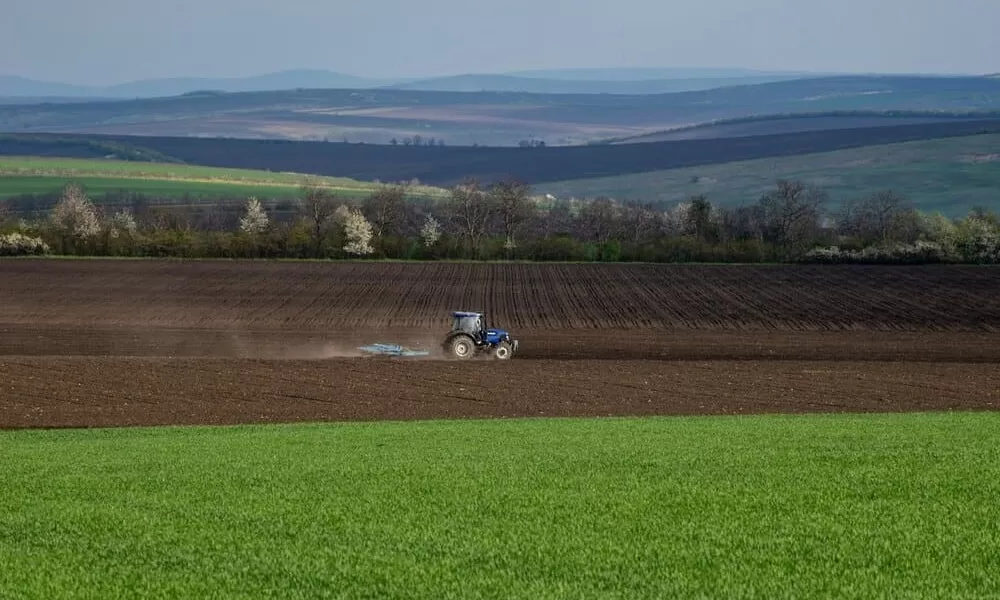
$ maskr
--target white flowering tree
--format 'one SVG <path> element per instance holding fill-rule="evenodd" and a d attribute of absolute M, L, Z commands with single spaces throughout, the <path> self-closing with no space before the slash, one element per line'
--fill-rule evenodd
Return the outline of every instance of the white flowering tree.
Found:
<path fill-rule="evenodd" d="M 104 221 L 103 226 L 102 252 L 105 254 L 112 254 L 112 241 L 124 238 L 131 250 L 138 228 L 137 222 L 131 211 L 127 208 L 123 208 Z"/>
<path fill-rule="evenodd" d="M 138 228 L 137 222 L 131 211 L 127 208 L 123 208 L 112 216 L 108 224 L 109 234 L 112 239 L 116 239 L 122 236 L 132 236 L 137 232 Z"/>
<path fill-rule="evenodd" d="M 374 252 L 371 242 L 373 235 L 373 229 L 370 223 L 358 209 L 348 209 L 342 220 L 342 224 L 345 241 L 343 248 L 348 254 L 357 255 L 367 255 Z"/>
<path fill-rule="evenodd" d="M 92 239 L 101 233 L 101 223 L 96 208 L 79 185 L 71 184 L 66 186 L 59 201 L 50 214 L 50 220 L 53 230 L 62 238 L 62 251 L 66 252 L 69 246 Z"/>
<path fill-rule="evenodd" d="M 664 228 L 669 235 L 683 235 L 688 233 L 688 228 L 690 221 L 691 202 L 680 202 L 669 209 L 662 214 L 663 224 Z"/>
<path fill-rule="evenodd" d="M 255 197 L 250 197 L 247 202 L 245 214 L 240 221 L 240 230 L 248 235 L 255 236 L 266 231 L 269 226 L 270 221 L 260 201 Z"/>
<path fill-rule="evenodd" d="M 439 223 L 432 215 L 428 214 L 422 227 L 421 232 L 421 238 L 425 247 L 433 247 L 441 237 L 441 228 Z"/>

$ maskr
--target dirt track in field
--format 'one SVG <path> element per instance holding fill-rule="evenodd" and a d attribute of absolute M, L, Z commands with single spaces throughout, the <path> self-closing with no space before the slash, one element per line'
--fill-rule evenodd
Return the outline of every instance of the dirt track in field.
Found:
<path fill-rule="evenodd" d="M 996 410 L 1000 393 L 1000 268 L 727 267 L 570 265 L 438 265 L 136 261 L 7 261 L 0 261 L 0 428 L 478 417 L 942 410 Z M 419 345 L 435 353 L 451 309 L 483 309 L 522 340 L 522 353 L 513 361 L 386 360 L 357 357 L 357 345 L 380 341 Z"/>

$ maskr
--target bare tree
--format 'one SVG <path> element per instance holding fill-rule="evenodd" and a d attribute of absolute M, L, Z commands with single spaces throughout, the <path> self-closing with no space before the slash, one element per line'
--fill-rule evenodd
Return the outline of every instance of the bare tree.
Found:
<path fill-rule="evenodd" d="M 764 236 L 782 247 L 787 253 L 792 254 L 799 251 L 818 233 L 820 215 L 828 196 L 822 191 L 798 181 L 779 180 L 776 189 L 764 195 L 759 202 L 762 212 Z"/>
<path fill-rule="evenodd" d="M 478 182 L 474 179 L 470 179 L 452 189 L 447 208 L 449 219 L 453 226 L 465 239 L 468 248 L 473 255 L 477 257 L 482 239 L 488 234 L 490 221 L 494 211 L 488 196 L 480 187 Z"/>
<path fill-rule="evenodd" d="M 362 210 L 365 216 L 371 224 L 374 236 L 378 238 L 385 236 L 398 235 L 404 214 L 406 188 L 401 185 L 382 185 L 362 202 Z"/>
<path fill-rule="evenodd" d="M 146 210 L 146 215 L 144 222 L 147 228 L 153 232 L 174 231 L 189 231 L 192 227 L 191 221 L 187 212 L 179 213 L 169 207 L 152 206 Z"/>
<path fill-rule="evenodd" d="M 580 212 L 581 226 L 585 235 L 589 240 L 604 243 L 610 239 L 616 226 L 617 214 L 616 206 L 610 198 L 604 197 L 599 197 L 584 204 Z"/>
<path fill-rule="evenodd" d="M 555 199 L 547 212 L 536 212 L 530 224 L 533 234 L 543 237 L 558 235 L 571 235 L 575 230 L 575 224 L 569 199 Z"/>
<path fill-rule="evenodd" d="M 0 200 L 0 226 L 6 223 L 8 219 L 10 219 L 12 212 L 8 204 L 5 200 Z"/>
<path fill-rule="evenodd" d="M 720 229 L 718 221 L 718 212 L 705 195 L 697 195 L 690 198 L 688 205 L 686 229 L 698 239 L 712 243 L 718 242 L 720 237 Z"/>
<path fill-rule="evenodd" d="M 638 244 L 648 239 L 656 232 L 657 226 L 656 213 L 650 205 L 637 202 L 628 202 L 623 205 L 621 226 L 623 234 L 626 240 L 634 244 Z"/>
<path fill-rule="evenodd" d="M 516 246 L 516 240 L 523 226 L 532 216 L 534 207 L 528 197 L 529 185 L 513 179 L 505 179 L 494 184 L 489 192 L 489 202 L 495 209 L 499 216 L 505 241 L 504 247 L 508 250 L 513 250 Z"/>
<path fill-rule="evenodd" d="M 309 223 L 314 247 L 314 253 L 317 257 L 321 255 L 323 241 L 333 224 L 334 216 L 337 206 L 335 199 L 327 190 L 317 187 L 309 187 L 304 190 L 304 200 L 301 206 L 301 212 L 304 219 Z"/>
<path fill-rule="evenodd" d="M 231 201 L 224 198 L 219 198 L 211 205 L 193 209 L 188 214 L 195 229 L 206 231 L 228 231 L 239 225 L 238 215 Z"/>
<path fill-rule="evenodd" d="M 728 240 L 755 240 L 762 241 L 764 236 L 763 215 L 763 210 L 760 205 L 729 207 L 722 210 L 720 230 L 722 238 Z"/>
<path fill-rule="evenodd" d="M 839 219 L 839 229 L 844 233 L 857 236 L 867 242 L 874 241 L 899 241 L 911 237 L 915 224 L 914 211 L 905 198 L 889 189 L 875 193 L 859 201 L 849 201 L 845 203 Z"/>

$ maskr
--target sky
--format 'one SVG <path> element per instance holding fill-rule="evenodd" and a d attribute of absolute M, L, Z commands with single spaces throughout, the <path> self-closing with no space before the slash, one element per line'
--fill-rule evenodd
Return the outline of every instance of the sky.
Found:
<path fill-rule="evenodd" d="M 361 76 L 386 78 L 582 67 L 711 67 L 830 72 L 994 73 L 1000 71 L 1000 0 L 606 0 L 508 0 L 488 2 L 454 0 L 4 0 L 0 28 L 0 74 L 79 84 L 105 85 L 141 79 L 183 76 L 238 77 L 289 69 L 326 69 Z"/>

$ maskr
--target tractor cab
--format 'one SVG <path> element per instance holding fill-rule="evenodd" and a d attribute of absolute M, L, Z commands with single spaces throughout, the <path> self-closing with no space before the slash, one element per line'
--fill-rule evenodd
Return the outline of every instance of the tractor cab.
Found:
<path fill-rule="evenodd" d="M 468 334 L 478 341 L 484 337 L 486 329 L 484 316 L 480 313 L 468 312 L 454 312 L 453 317 L 452 332 L 462 332 Z"/>

